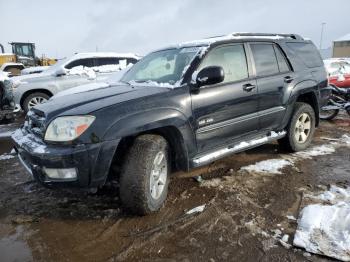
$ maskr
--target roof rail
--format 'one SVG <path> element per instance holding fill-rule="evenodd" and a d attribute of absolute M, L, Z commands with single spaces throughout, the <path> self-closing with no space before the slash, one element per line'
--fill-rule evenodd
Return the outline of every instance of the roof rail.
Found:
<path fill-rule="evenodd" d="M 289 38 L 297 40 L 304 40 L 304 38 L 297 34 L 286 34 L 268 33 L 233 33 L 232 36 L 236 36 L 251 37 L 257 36 L 260 37 L 282 37 Z"/>

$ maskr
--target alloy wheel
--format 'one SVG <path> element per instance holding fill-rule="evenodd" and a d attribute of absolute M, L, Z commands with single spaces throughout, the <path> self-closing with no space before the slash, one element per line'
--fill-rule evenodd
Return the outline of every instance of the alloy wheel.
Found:
<path fill-rule="evenodd" d="M 161 151 L 156 154 L 156 155 L 153 162 L 153 166 L 150 177 L 150 190 L 152 198 L 156 200 L 159 199 L 163 192 L 164 191 L 167 180 L 167 170 L 168 172 L 167 160 L 164 153 Z"/>

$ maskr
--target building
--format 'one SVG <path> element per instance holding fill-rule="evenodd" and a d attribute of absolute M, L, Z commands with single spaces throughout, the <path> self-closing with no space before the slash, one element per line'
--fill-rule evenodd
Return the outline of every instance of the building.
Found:
<path fill-rule="evenodd" d="M 336 58 L 337 57 L 350 57 L 350 34 L 348 34 L 346 35 L 333 41 L 333 52 L 332 56 Z"/>

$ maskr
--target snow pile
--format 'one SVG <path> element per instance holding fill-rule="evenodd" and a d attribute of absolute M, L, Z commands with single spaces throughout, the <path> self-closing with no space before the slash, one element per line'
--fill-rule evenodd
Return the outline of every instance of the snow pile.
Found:
<path fill-rule="evenodd" d="M 51 67 L 47 66 L 34 66 L 36 67 L 32 67 L 26 68 L 22 70 L 21 71 L 21 75 L 25 75 L 37 73 L 40 73 L 49 69 Z"/>
<path fill-rule="evenodd" d="M 271 159 L 267 160 L 261 161 L 255 164 L 243 167 L 239 170 L 244 170 L 250 172 L 266 173 L 275 174 L 281 174 L 281 171 L 284 167 L 293 165 L 293 163 L 288 160 L 282 159 Z"/>
<path fill-rule="evenodd" d="M 312 147 L 303 151 L 302 151 L 287 155 L 282 155 L 282 159 L 271 159 L 258 162 L 252 165 L 241 167 L 240 171 L 241 170 L 252 172 L 264 173 L 277 174 L 281 174 L 282 169 L 287 166 L 293 166 L 298 161 L 305 159 L 310 159 L 314 157 L 319 156 L 331 154 L 335 152 L 338 146 L 346 146 L 350 145 L 350 135 L 345 134 L 339 139 L 337 139 L 337 142 L 333 142 L 329 144 L 326 144 Z"/>
<path fill-rule="evenodd" d="M 96 77 L 96 73 L 110 73 L 119 71 L 130 67 L 134 64 L 131 63 L 127 65 L 127 61 L 125 60 L 121 60 L 119 64 L 113 64 L 98 66 L 93 67 L 77 66 L 67 70 L 67 75 L 78 75 L 82 76 L 86 75 L 89 79 L 95 79 Z"/>
<path fill-rule="evenodd" d="M 4 155 L 0 155 L 0 160 L 5 160 L 14 158 L 14 156 L 12 155 L 6 154 L 2 154 Z"/>
<path fill-rule="evenodd" d="M 325 155 L 334 153 L 335 152 L 335 148 L 334 145 L 330 144 L 328 144 L 326 145 L 316 146 L 306 150 L 298 152 L 293 154 L 293 156 L 295 156 L 303 158 L 307 158 L 308 159 L 317 156 Z"/>
<path fill-rule="evenodd" d="M 74 67 L 68 70 L 67 71 L 67 75 L 72 75 L 87 76 L 89 80 L 90 79 L 94 79 L 96 78 L 96 74 L 94 70 L 92 68 L 83 66 L 76 66 L 78 67 Z"/>
<path fill-rule="evenodd" d="M 302 211 L 298 220 L 298 227 L 295 235 L 293 245 L 303 248 L 309 252 L 324 255 L 345 261 L 350 261 L 350 189 L 349 187 L 345 189 L 335 186 L 331 186 L 330 190 L 323 193 L 317 196 L 306 196 L 314 200 L 317 200 L 322 203 L 313 204 L 306 206 Z"/>

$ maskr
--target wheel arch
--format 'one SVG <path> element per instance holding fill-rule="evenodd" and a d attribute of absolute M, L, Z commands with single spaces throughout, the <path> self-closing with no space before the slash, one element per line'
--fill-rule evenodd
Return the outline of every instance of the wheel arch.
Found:
<path fill-rule="evenodd" d="M 21 97 L 20 101 L 20 105 L 23 110 L 23 107 L 24 109 L 23 104 L 26 98 L 30 95 L 34 93 L 40 92 L 41 93 L 47 94 L 50 98 L 51 97 L 53 96 L 52 92 L 46 89 L 33 89 L 29 90 L 23 93 L 23 95 Z"/>
<path fill-rule="evenodd" d="M 297 98 L 295 102 L 303 102 L 309 104 L 313 109 L 315 113 L 316 123 L 316 128 L 319 124 L 319 106 L 318 99 L 315 93 L 316 92 L 310 91 L 309 92 L 301 93 Z"/>
<path fill-rule="evenodd" d="M 126 149 L 131 146 L 135 138 L 141 135 L 148 134 L 154 134 L 159 135 L 165 138 L 169 144 L 174 168 L 187 171 L 189 168 L 189 159 L 191 154 L 196 148 L 194 133 L 189 122 L 186 118 L 180 111 L 173 109 L 163 109 L 159 110 L 153 110 L 135 114 L 130 116 L 127 116 L 113 124 L 105 134 L 103 140 L 121 139 L 116 151 L 115 155 L 125 154 Z"/>

